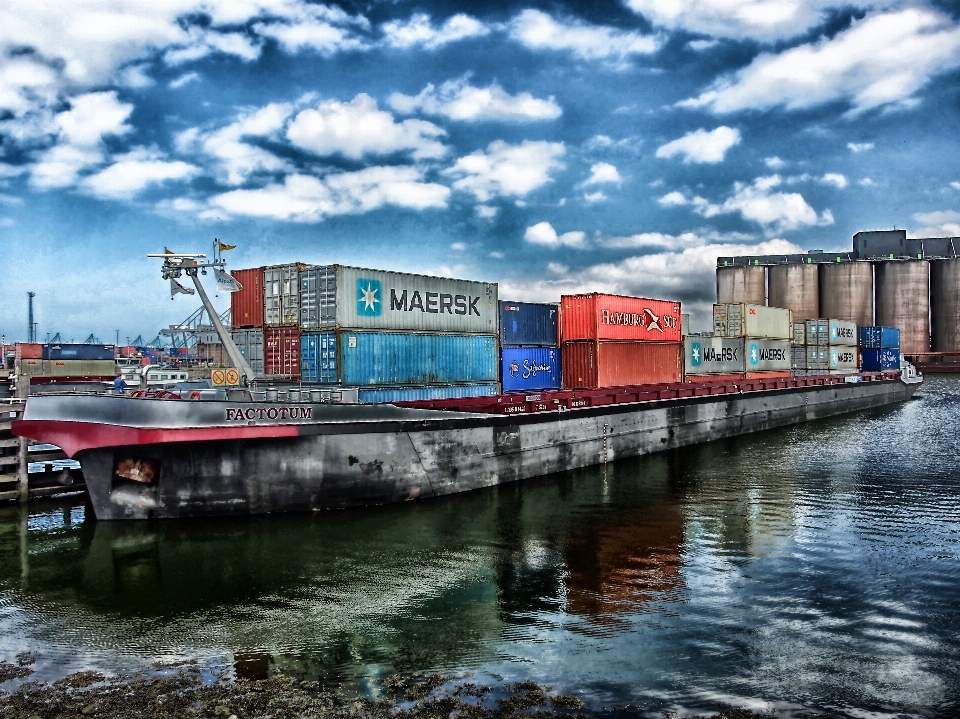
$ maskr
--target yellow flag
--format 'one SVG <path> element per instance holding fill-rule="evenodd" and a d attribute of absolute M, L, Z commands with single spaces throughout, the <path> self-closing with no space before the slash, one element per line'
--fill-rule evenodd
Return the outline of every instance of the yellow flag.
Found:
<path fill-rule="evenodd" d="M 219 249 L 221 251 L 225 251 L 234 249 L 237 245 L 230 245 L 226 244 L 221 241 L 217 240 Z"/>
<path fill-rule="evenodd" d="M 164 254 L 175 254 L 174 252 L 169 249 L 165 247 L 164 250 Z"/>

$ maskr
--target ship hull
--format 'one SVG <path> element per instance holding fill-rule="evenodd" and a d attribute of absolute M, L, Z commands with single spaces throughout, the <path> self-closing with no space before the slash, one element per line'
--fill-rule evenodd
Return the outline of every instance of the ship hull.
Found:
<path fill-rule="evenodd" d="M 278 513 L 376 505 L 441 496 L 652 453 L 907 401 L 918 386 L 891 380 L 641 402 L 517 416 L 445 413 L 437 420 L 430 414 L 395 417 L 379 422 L 345 421 L 302 425 L 295 436 L 205 438 L 198 441 L 124 443 L 76 451 L 97 518 L 111 520 Z M 149 484 L 117 477 L 117 467 L 124 462 L 145 463 L 157 472 Z"/>

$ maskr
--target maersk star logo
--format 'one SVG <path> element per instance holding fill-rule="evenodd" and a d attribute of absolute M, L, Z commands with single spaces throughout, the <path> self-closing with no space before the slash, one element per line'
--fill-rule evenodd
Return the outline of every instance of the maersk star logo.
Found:
<path fill-rule="evenodd" d="M 361 278 L 357 280 L 357 290 L 358 316 L 380 316 L 382 311 L 382 286 L 380 281 Z"/>
<path fill-rule="evenodd" d="M 700 343 L 692 343 L 691 350 L 691 362 L 693 366 L 700 366 L 702 362 L 702 354 L 701 347 Z"/>
<path fill-rule="evenodd" d="M 753 343 L 750 347 L 750 363 L 754 365 L 758 364 L 759 360 L 759 353 L 758 346 Z"/>

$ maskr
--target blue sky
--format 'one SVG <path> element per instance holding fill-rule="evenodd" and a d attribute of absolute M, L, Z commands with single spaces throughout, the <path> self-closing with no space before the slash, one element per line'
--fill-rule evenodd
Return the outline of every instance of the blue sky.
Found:
<path fill-rule="evenodd" d="M 960 6 L 941 2 L 794 0 L 628 0 L 622 3 L 446 3 L 402 2 L 328 5 L 304 0 L 6 0 L 0 10 L 0 243 L 6 262 L 0 329 L 8 339 L 26 339 L 26 291 L 35 290 L 40 337 L 60 331 L 68 338 L 146 336 L 189 315 L 198 301 L 180 296 L 172 303 L 150 251 L 206 251 L 215 236 L 239 247 L 228 256 L 233 268 L 291 261 L 352 264 L 497 281 L 504 299 L 556 300 L 563 291 L 602 290 L 677 299 L 699 316 L 713 299 L 713 268 L 717 255 L 846 248 L 858 229 L 906 228 L 913 237 L 960 235 Z"/>

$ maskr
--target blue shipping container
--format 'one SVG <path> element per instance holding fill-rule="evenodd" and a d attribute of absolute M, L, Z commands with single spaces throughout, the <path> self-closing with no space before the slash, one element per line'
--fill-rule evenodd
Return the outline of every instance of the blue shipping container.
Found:
<path fill-rule="evenodd" d="M 559 335 L 559 305 L 553 304 L 525 303 L 500 301 L 500 341 L 502 346 L 557 346 Z"/>
<path fill-rule="evenodd" d="M 900 352 L 896 349 L 868 349 L 861 349 L 861 370 L 868 371 L 897 370 L 900 368 Z"/>
<path fill-rule="evenodd" d="M 894 349 L 898 349 L 900 345 L 900 332 L 898 328 L 874 326 L 860 327 L 860 348 L 878 349 L 883 348 Z"/>
<path fill-rule="evenodd" d="M 106 360 L 115 359 L 115 345 L 71 344 L 44 344 L 42 348 L 42 359 L 47 360 Z"/>
<path fill-rule="evenodd" d="M 405 401 L 428 400 L 486 396 L 495 396 L 498 392 L 498 383 L 483 383 L 477 384 L 441 386 L 360 388 L 358 392 L 359 401 L 363 403 L 387 403 Z"/>
<path fill-rule="evenodd" d="M 305 332 L 301 337 L 301 382 L 338 383 L 348 387 L 496 382 L 498 377 L 496 337 L 491 335 L 429 334 L 365 331 Z"/>
<path fill-rule="evenodd" d="M 536 347 L 504 347 L 501 351 L 501 381 L 504 392 L 557 389 L 561 386 L 560 348 Z"/>

